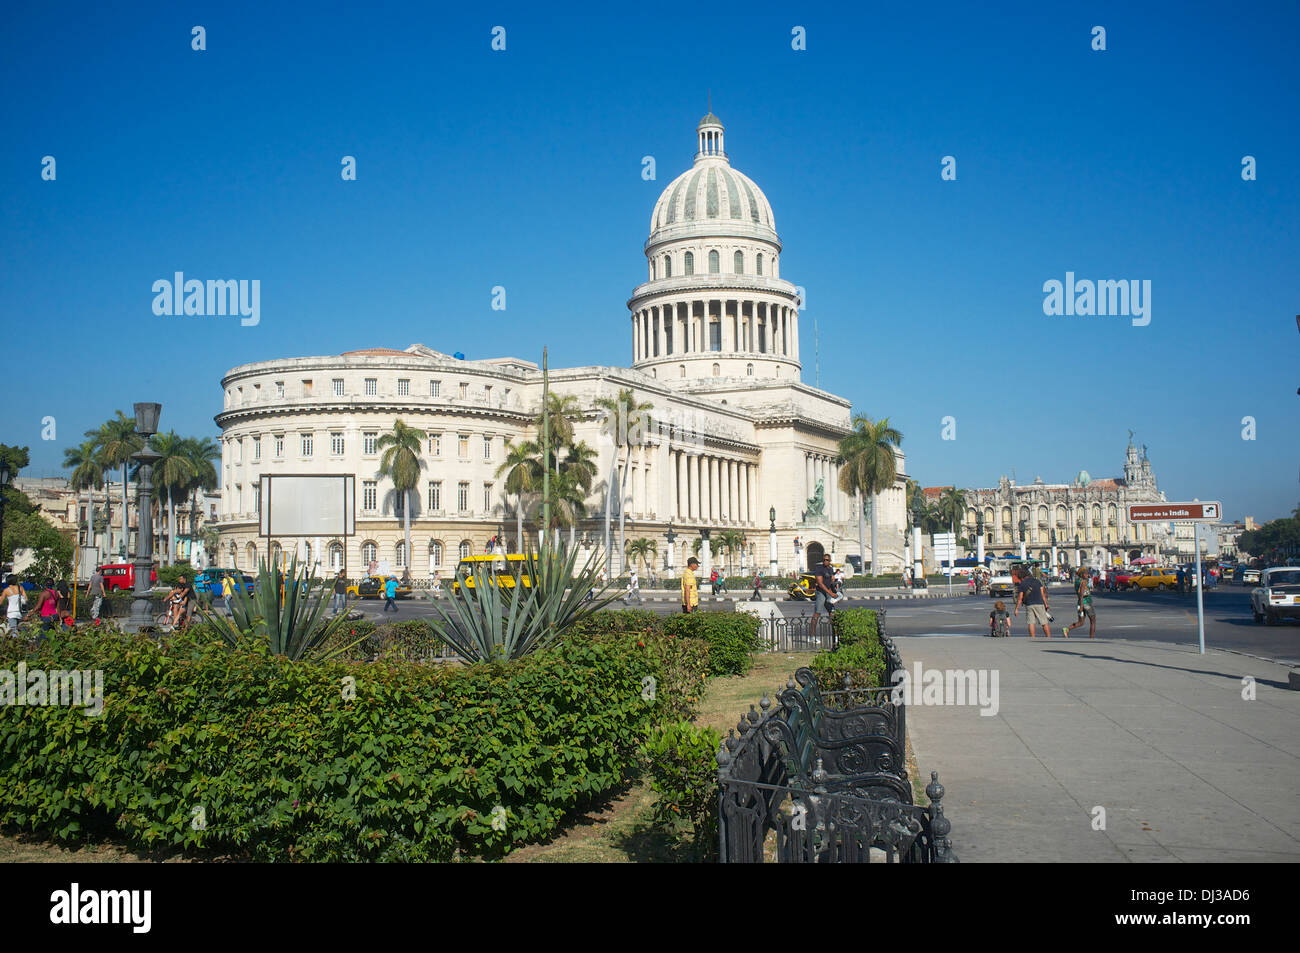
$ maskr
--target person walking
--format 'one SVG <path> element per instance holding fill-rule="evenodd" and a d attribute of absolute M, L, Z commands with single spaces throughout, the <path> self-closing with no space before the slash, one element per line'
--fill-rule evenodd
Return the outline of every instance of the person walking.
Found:
<path fill-rule="evenodd" d="M 334 616 L 339 615 L 345 607 L 346 600 L 347 582 L 343 573 L 340 569 L 333 584 L 332 611 Z"/>
<path fill-rule="evenodd" d="M 435 595 L 441 595 L 442 589 L 440 573 L 438 570 L 435 570 L 433 575 L 431 592 Z"/>
<path fill-rule="evenodd" d="M 753 591 L 749 601 L 762 601 L 761 591 L 762 579 L 759 571 L 755 570 L 752 581 Z"/>
<path fill-rule="evenodd" d="M 86 593 L 88 599 L 92 600 L 91 612 L 90 614 L 93 621 L 93 625 L 97 626 L 101 625 L 100 612 L 104 595 L 104 581 L 101 568 L 97 567 L 94 571 L 87 586 Z"/>
<path fill-rule="evenodd" d="M 1184 589 L 1186 577 L 1183 567 L 1179 566 L 1175 574 L 1177 591 L 1181 594 L 1183 594 L 1185 590 Z"/>
<path fill-rule="evenodd" d="M 47 581 L 36 603 L 23 618 L 23 622 L 39 613 L 43 630 L 40 638 L 44 638 L 45 633 L 54 629 L 58 623 L 58 602 L 59 596 L 52 579 Z"/>
<path fill-rule="evenodd" d="M 233 577 L 228 573 L 223 575 L 221 584 L 223 609 L 229 617 L 233 618 L 233 613 L 231 607 L 231 601 L 234 591 L 234 586 Z"/>
<path fill-rule="evenodd" d="M 385 602 L 382 611 L 386 613 L 391 606 L 393 612 L 398 612 L 395 600 L 397 592 L 397 578 L 389 576 L 384 584 Z"/>
<path fill-rule="evenodd" d="M 1081 568 L 1074 584 L 1077 600 L 1078 620 L 1064 629 L 1064 635 L 1067 639 L 1069 633 L 1072 629 L 1082 626 L 1084 619 L 1088 618 L 1090 630 L 1089 638 L 1095 638 L 1095 630 L 1096 616 L 1094 607 L 1091 581 L 1085 570 Z"/>
<path fill-rule="evenodd" d="M 638 604 L 642 603 L 639 588 L 639 577 L 636 569 L 632 568 L 630 572 L 627 593 L 625 597 L 625 602 L 636 601 Z"/>
<path fill-rule="evenodd" d="M 0 595 L 5 601 L 6 607 L 7 634 L 11 636 L 17 636 L 19 622 L 22 615 L 22 607 L 26 601 L 25 592 L 18 582 L 17 577 L 11 574 L 5 579 L 6 585 Z"/>
<path fill-rule="evenodd" d="M 682 613 L 690 613 L 698 610 L 699 602 L 698 582 L 695 572 L 699 565 L 699 560 L 695 557 L 690 557 L 687 562 L 687 566 L 682 575 L 681 581 Z"/>
<path fill-rule="evenodd" d="M 1022 572 L 1016 582 L 1017 599 L 1013 617 L 1017 616 L 1022 606 L 1026 609 L 1030 639 L 1036 638 L 1036 624 L 1043 627 L 1046 638 L 1051 638 L 1050 623 L 1051 619 L 1046 588 L 1030 573 Z"/>
<path fill-rule="evenodd" d="M 813 569 L 814 581 L 814 602 L 810 632 L 810 639 L 815 640 L 818 621 L 820 616 L 824 613 L 829 624 L 835 598 L 834 587 L 834 572 L 831 565 L 831 558 L 830 554 L 825 554 L 821 564 Z"/>

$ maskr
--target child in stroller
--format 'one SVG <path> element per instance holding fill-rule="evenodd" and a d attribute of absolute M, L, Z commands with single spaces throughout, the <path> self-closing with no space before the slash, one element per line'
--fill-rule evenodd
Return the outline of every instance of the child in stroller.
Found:
<path fill-rule="evenodd" d="M 990 614 L 990 637 L 1008 637 L 1010 628 L 1008 611 L 1003 601 L 998 600 Z"/>

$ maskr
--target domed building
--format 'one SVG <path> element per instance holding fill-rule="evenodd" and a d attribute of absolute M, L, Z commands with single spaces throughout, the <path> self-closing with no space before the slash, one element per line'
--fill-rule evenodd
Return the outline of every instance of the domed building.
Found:
<path fill-rule="evenodd" d="M 710 112 L 697 125 L 694 165 L 669 183 L 654 206 L 644 247 L 647 275 L 629 299 L 632 366 L 550 369 L 550 388 L 576 400 L 575 438 L 596 450 L 597 479 L 572 534 L 585 550 L 602 548 L 607 501 L 616 528 L 621 505 L 628 539 L 654 540 L 659 573 L 679 570 L 704 535 L 711 541 L 700 550 L 735 569 L 770 571 L 769 528 L 776 524 L 777 568 L 786 574 L 831 553 L 837 563 L 859 553 L 855 502 L 838 489 L 837 442 L 850 431 L 850 402 L 801 381 L 799 289 L 781 277 L 781 245 L 771 204 L 757 184 L 730 165 L 721 121 Z M 422 579 L 454 571 L 458 558 L 484 552 L 491 538 L 502 537 L 513 552 L 518 501 L 506 491 L 499 470 L 512 444 L 534 437 L 543 376 L 535 362 L 507 357 L 471 361 L 415 343 L 403 350 L 375 347 L 334 356 L 289 358 L 236 366 L 222 380 L 226 404 L 216 420 L 222 431 L 221 564 L 250 570 L 266 552 L 294 548 L 313 563 L 355 575 L 376 566 Z M 356 482 L 355 537 L 278 540 L 259 538 L 260 479 L 263 474 L 353 474 Z M 410 512 L 412 553 L 405 552 L 402 501 L 379 471 L 377 441 L 399 419 L 427 434 L 418 494 Z M 905 464 L 899 452 L 897 485 L 879 496 L 878 533 L 881 570 L 899 570 L 903 557 Z M 623 389 L 653 410 L 616 445 L 599 400 L 614 400 Z M 715 541 L 723 536 L 744 542 L 721 555 Z M 521 503 L 532 520 L 533 500 Z"/>

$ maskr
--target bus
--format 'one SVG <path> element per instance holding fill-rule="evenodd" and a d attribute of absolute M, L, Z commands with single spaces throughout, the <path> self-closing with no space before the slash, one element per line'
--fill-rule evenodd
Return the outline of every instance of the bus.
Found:
<path fill-rule="evenodd" d="M 978 568 L 988 569 L 993 561 L 992 555 L 987 555 L 982 563 L 974 557 L 965 557 L 956 559 L 951 567 L 948 564 L 948 560 L 943 560 L 940 572 L 944 575 L 951 575 L 966 578 Z"/>

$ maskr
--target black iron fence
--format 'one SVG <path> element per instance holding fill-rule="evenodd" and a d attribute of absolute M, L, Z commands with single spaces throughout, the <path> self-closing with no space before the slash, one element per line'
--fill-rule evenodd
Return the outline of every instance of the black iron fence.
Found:
<path fill-rule="evenodd" d="M 759 632 L 760 646 L 766 652 L 817 652 L 833 650 L 837 644 L 831 622 L 825 618 L 817 619 L 814 626 L 814 616 L 804 615 L 787 618 L 775 615 L 762 621 Z M 901 666 L 901 661 L 886 636 L 886 609 L 876 609 L 880 637 L 894 654 L 890 661 L 889 671 L 894 671 Z"/>

